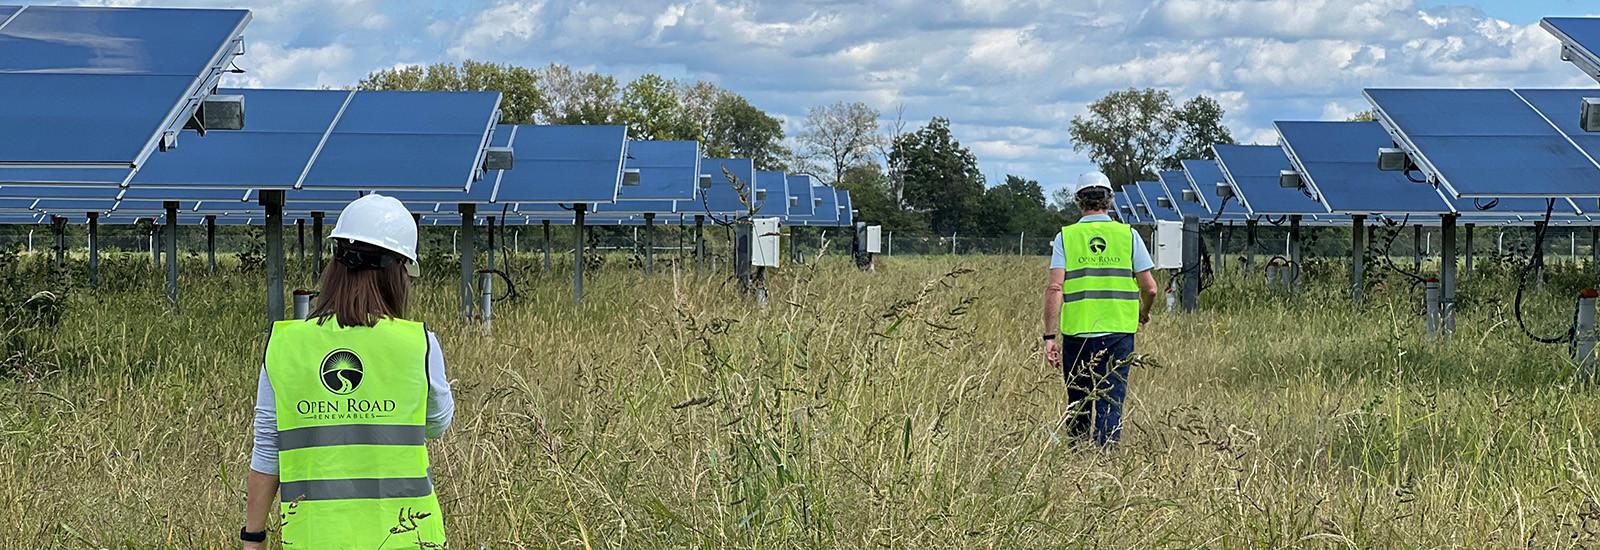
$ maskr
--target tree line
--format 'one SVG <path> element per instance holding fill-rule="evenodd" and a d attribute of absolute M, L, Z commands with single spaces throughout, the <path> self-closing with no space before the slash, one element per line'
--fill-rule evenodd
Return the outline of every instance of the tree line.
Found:
<path fill-rule="evenodd" d="M 953 135 L 950 120 L 936 116 L 919 128 L 908 131 L 902 110 L 889 123 L 879 110 L 860 102 L 842 102 L 810 108 L 791 139 L 781 121 L 735 92 L 706 81 L 681 81 L 647 73 L 625 83 L 610 75 L 553 64 L 538 68 L 466 60 L 459 64 L 408 66 L 374 71 L 357 84 L 361 89 L 502 92 L 502 122 L 522 124 L 610 124 L 627 126 L 630 140 L 699 140 L 709 158 L 753 158 L 758 169 L 810 175 L 820 182 L 850 191 L 860 218 L 898 231 L 974 237 L 1052 234 L 1078 215 L 1065 190 L 1049 198 L 1038 181 L 1009 174 L 992 187 L 978 167 L 978 158 Z M 1117 184 L 1154 177 L 1154 171 L 1186 158 L 1210 158 L 1209 144 L 1233 142 L 1221 121 L 1223 111 L 1216 101 L 1201 95 L 1176 105 L 1166 90 L 1129 90 L 1114 92 L 1089 106 L 1089 114 L 1075 118 L 1069 131 L 1077 151 L 1085 151 Z M 1059 181 L 1072 182 L 1077 174 L 1058 174 Z"/>

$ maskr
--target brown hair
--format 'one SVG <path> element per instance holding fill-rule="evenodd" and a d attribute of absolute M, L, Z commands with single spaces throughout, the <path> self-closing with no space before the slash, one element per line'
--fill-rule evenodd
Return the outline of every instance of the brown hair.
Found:
<path fill-rule="evenodd" d="M 1075 200 L 1081 211 L 1101 211 L 1110 210 L 1112 205 L 1112 199 L 1111 194 L 1102 188 L 1090 188 L 1079 192 L 1075 196 Z"/>
<path fill-rule="evenodd" d="M 403 318 L 409 296 L 410 284 L 403 258 L 381 268 L 353 268 L 336 259 L 323 270 L 320 282 L 321 290 L 315 307 L 310 316 L 320 324 L 332 317 L 340 327 L 371 326 L 386 317 Z M 394 254 L 375 246 L 359 242 L 336 240 L 335 248 L 345 247 L 369 255 Z"/>

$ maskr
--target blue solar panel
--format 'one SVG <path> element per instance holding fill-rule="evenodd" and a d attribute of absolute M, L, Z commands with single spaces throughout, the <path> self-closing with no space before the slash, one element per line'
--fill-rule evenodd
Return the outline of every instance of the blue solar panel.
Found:
<path fill-rule="evenodd" d="M 754 215 L 762 217 L 785 217 L 788 213 L 788 186 L 786 174 L 782 172 L 768 171 L 758 171 L 756 177 L 758 195 L 766 198 L 756 201 L 756 211 Z"/>
<path fill-rule="evenodd" d="M 834 192 L 834 188 L 823 185 L 813 185 L 812 189 L 814 210 L 812 215 L 804 218 L 802 225 L 819 226 L 833 226 L 838 224 L 838 195 Z"/>
<path fill-rule="evenodd" d="M 1390 135 L 1377 122 L 1277 122 L 1277 127 L 1284 148 L 1299 172 L 1332 212 L 1347 214 L 1440 214 L 1453 212 L 1472 217 L 1493 217 L 1508 213 L 1543 213 L 1545 200 L 1525 198 L 1488 199 L 1453 199 L 1446 201 L 1437 188 L 1429 184 L 1412 182 L 1401 172 L 1385 172 L 1377 169 L 1374 155 L 1378 148 L 1392 146 Z M 1558 203 L 1557 213 L 1576 213 L 1569 202 L 1563 200 Z"/>
<path fill-rule="evenodd" d="M 496 92 L 426 92 L 360 91 L 351 98 L 326 139 L 301 185 L 310 189 L 467 191 L 481 175 L 481 159 L 499 114 L 500 93 Z"/>
<path fill-rule="evenodd" d="M 137 166 L 160 145 L 162 132 L 178 130 L 239 47 L 235 42 L 251 16 L 245 10 L 213 10 L 28 6 L 10 9 L 0 20 L 0 128 L 30 129 L 0 133 L 0 164 Z"/>
<path fill-rule="evenodd" d="M 1167 197 L 1173 209 L 1181 216 L 1193 215 L 1207 220 L 1210 215 L 1199 202 L 1188 202 L 1183 200 L 1182 190 L 1190 188 L 1186 175 L 1181 171 L 1162 171 L 1158 175 L 1161 196 Z"/>
<path fill-rule="evenodd" d="M 854 225 L 855 221 L 855 213 L 849 191 L 845 190 L 838 190 L 839 212 L 839 216 L 838 225 L 842 227 L 850 227 Z"/>
<path fill-rule="evenodd" d="M 1456 197 L 1539 197 L 1562 196 L 1600 197 L 1600 168 L 1547 119 L 1510 89 L 1367 89 L 1365 95 L 1378 110 L 1379 120 L 1399 145 L 1407 150 L 1420 168 Z"/>
<path fill-rule="evenodd" d="M 1299 189 L 1283 188 L 1279 184 L 1281 172 L 1292 168 L 1288 158 L 1282 148 L 1277 146 L 1233 145 L 1218 144 L 1213 146 L 1225 178 L 1232 185 L 1237 198 L 1251 215 L 1307 215 L 1328 214 L 1326 207 Z"/>
<path fill-rule="evenodd" d="M 798 220 L 807 218 L 813 215 L 814 207 L 812 191 L 813 187 L 812 178 L 807 175 L 787 175 L 788 194 L 791 198 L 788 219 Z"/>
<path fill-rule="evenodd" d="M 1146 211 L 1150 213 L 1156 221 L 1181 221 L 1182 217 L 1175 209 L 1158 204 L 1157 198 L 1165 196 L 1160 183 L 1153 181 L 1145 181 L 1132 184 L 1133 190 L 1138 192 Z"/>
<path fill-rule="evenodd" d="M 617 199 L 623 165 L 627 152 L 626 128 L 622 126 L 551 126 L 519 125 L 513 146 L 516 150 L 516 168 L 501 175 L 496 199 L 502 202 L 535 203 L 610 203 Z"/>
<path fill-rule="evenodd" d="M 1227 182 L 1220 167 L 1215 160 L 1185 160 L 1180 163 L 1184 169 L 1185 176 L 1190 186 L 1198 192 L 1205 209 L 1209 214 L 1220 221 L 1244 221 L 1249 217 L 1236 198 L 1222 199 L 1217 191 L 1217 184 Z M 1217 209 L 1223 210 L 1221 216 L 1217 217 Z"/>
<path fill-rule="evenodd" d="M 1566 17 L 1549 17 L 1541 20 L 1541 26 L 1562 42 L 1562 59 L 1571 62 L 1593 78 L 1600 80 L 1600 45 L 1600 18 Z"/>
<path fill-rule="evenodd" d="M 721 215 L 735 214 L 740 215 L 748 213 L 749 209 L 745 204 L 745 198 L 755 181 L 756 172 L 752 159 L 706 159 L 701 162 L 701 174 L 710 176 L 711 184 L 710 189 L 700 189 L 697 197 L 688 205 L 680 204 L 680 211 L 688 213 L 707 213 Z"/>
<path fill-rule="evenodd" d="M 692 200 L 698 182 L 701 153 L 699 143 L 694 141 L 630 141 L 627 146 L 627 158 L 624 164 L 625 168 L 640 170 L 640 183 L 636 186 L 625 186 L 620 189 L 617 198 L 631 200 Z"/>
<path fill-rule="evenodd" d="M 1126 195 L 1126 190 L 1118 190 L 1113 193 L 1114 217 L 1123 223 L 1132 224 L 1140 223 L 1138 216 L 1133 211 L 1133 207 L 1131 202 Z"/>

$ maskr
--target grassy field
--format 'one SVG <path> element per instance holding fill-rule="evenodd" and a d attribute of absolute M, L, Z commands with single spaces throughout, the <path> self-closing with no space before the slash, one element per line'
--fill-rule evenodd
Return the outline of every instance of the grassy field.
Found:
<path fill-rule="evenodd" d="M 565 271 L 544 277 L 520 268 L 522 299 L 499 305 L 493 335 L 460 326 L 448 264 L 429 265 L 416 313 L 442 337 L 459 407 L 451 433 L 431 445 L 437 480 L 454 548 L 846 547 L 945 548 L 1082 547 L 1579 547 L 1600 545 L 1600 446 L 1595 435 L 1600 399 L 1593 387 L 1575 384 L 1564 346 L 1538 346 L 1519 334 L 1509 312 L 1511 282 L 1492 265 L 1464 283 L 1458 335 L 1446 346 L 1423 339 L 1414 292 L 1397 277 L 1373 281 L 1373 300 L 1357 309 L 1345 298 L 1337 265 L 1311 265 L 1306 294 L 1288 299 L 1234 273 L 1206 290 L 1200 315 L 1160 315 L 1140 336 L 1124 444 L 1108 453 L 1061 438 L 1059 427 L 1067 409 L 1060 372 L 1043 365 L 1038 341 L 1043 258 L 945 257 L 883 259 L 877 273 L 858 273 L 840 256 L 785 269 L 772 280 L 772 305 L 762 312 L 720 277 L 664 268 L 650 279 L 617 263 L 592 272 L 587 302 L 573 307 Z M 0 548 L 231 548 L 242 517 L 250 413 L 262 347 L 259 275 L 233 273 L 205 279 L 198 258 L 187 259 L 182 314 L 168 313 L 147 255 L 111 261 L 103 289 L 92 291 L 43 272 L 36 259 L 8 281 L 12 293 L 67 286 L 58 328 L 11 328 L 0 393 Z M 1571 310 L 1562 295 L 1583 275 L 1554 272 L 1535 323 L 1548 329 Z"/>

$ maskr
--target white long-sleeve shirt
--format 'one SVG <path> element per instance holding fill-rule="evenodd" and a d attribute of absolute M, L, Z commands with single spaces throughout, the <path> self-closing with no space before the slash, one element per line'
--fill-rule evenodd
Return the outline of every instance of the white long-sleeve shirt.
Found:
<path fill-rule="evenodd" d="M 259 375 L 253 426 L 253 446 L 250 466 L 252 470 L 266 474 L 277 475 L 279 471 L 278 458 L 278 433 L 276 417 L 275 393 L 264 366 Z M 428 391 L 425 430 L 427 438 L 439 438 L 448 428 L 453 418 L 454 404 L 449 384 L 444 372 L 445 366 L 444 357 L 436 336 L 430 330 L 427 334 L 428 343 L 427 362 Z"/>

